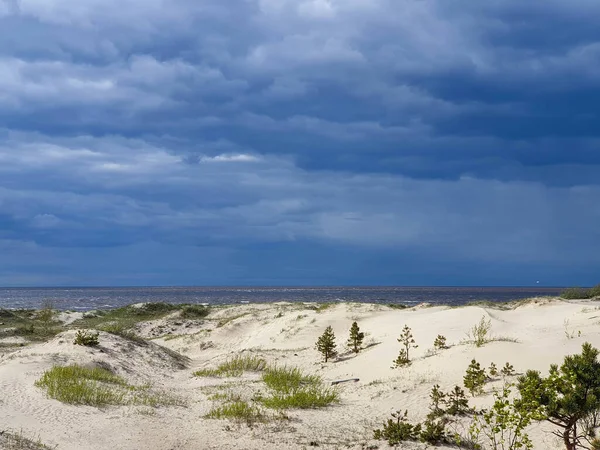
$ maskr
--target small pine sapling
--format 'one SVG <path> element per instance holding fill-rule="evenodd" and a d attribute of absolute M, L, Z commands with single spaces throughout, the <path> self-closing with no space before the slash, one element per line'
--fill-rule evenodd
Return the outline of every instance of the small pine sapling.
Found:
<path fill-rule="evenodd" d="M 448 347 L 446 343 L 446 337 L 442 335 L 438 335 L 434 341 L 434 349 L 436 350 L 440 350 L 447 349 Z"/>
<path fill-rule="evenodd" d="M 470 392 L 472 396 L 483 393 L 483 387 L 486 381 L 486 377 L 485 370 L 481 368 L 480 364 L 474 359 L 473 359 L 467 369 L 464 377 L 463 378 L 464 385 Z"/>
<path fill-rule="evenodd" d="M 78 330 L 75 337 L 73 344 L 75 345 L 90 346 L 95 346 L 99 345 L 99 332 L 91 332 L 80 330 Z"/>
<path fill-rule="evenodd" d="M 501 368 L 501 373 L 503 377 L 506 377 L 514 375 L 515 373 L 514 367 L 508 362 L 506 362 L 506 363 L 502 369 Z"/>
<path fill-rule="evenodd" d="M 443 416 L 445 413 L 445 409 L 441 406 L 445 404 L 446 394 L 441 391 L 440 386 L 437 384 L 432 387 L 430 395 L 431 402 L 429 407 L 430 411 L 427 417 L 433 419 Z"/>
<path fill-rule="evenodd" d="M 331 326 L 328 326 L 325 331 L 318 339 L 316 344 L 316 348 L 323 356 L 326 363 L 330 358 L 337 356 L 335 339 L 335 335 Z"/>
<path fill-rule="evenodd" d="M 410 364 L 409 352 L 410 348 L 417 348 L 411 329 L 406 325 L 405 325 L 400 336 L 397 340 L 405 347 L 400 350 L 399 355 L 394 362 L 394 367 L 398 367 L 403 366 Z"/>
<path fill-rule="evenodd" d="M 364 339 L 365 335 L 360 329 L 356 321 L 352 325 L 350 331 L 350 335 L 347 344 L 352 350 L 355 353 L 359 353 L 362 347 L 362 343 Z"/>
<path fill-rule="evenodd" d="M 468 414 L 471 410 L 468 404 L 468 400 L 466 397 L 463 389 L 456 385 L 453 390 L 448 393 L 445 401 L 446 407 L 446 413 L 453 416 L 457 416 L 464 415 Z"/>
<path fill-rule="evenodd" d="M 494 362 L 492 362 L 488 370 L 490 376 L 493 377 L 499 376 L 498 375 L 499 373 L 497 367 Z"/>
<path fill-rule="evenodd" d="M 407 411 L 402 412 L 398 411 L 391 414 L 394 419 L 388 419 L 387 423 L 384 423 L 383 428 L 374 430 L 374 439 L 379 440 L 386 440 L 390 446 L 396 446 L 404 441 L 415 441 L 420 438 L 421 430 L 421 424 L 414 425 L 408 422 Z"/>

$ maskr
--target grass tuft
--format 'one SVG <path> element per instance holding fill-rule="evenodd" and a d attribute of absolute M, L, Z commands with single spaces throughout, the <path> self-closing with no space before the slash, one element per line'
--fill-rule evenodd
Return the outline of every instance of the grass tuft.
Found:
<path fill-rule="evenodd" d="M 221 364 L 215 369 L 202 369 L 194 372 L 194 376 L 205 377 L 239 377 L 245 372 L 262 372 L 266 367 L 266 362 L 264 359 L 257 356 L 243 355 L 239 355 L 228 360 Z"/>
<path fill-rule="evenodd" d="M 258 407 L 250 404 L 244 401 L 234 401 L 234 402 L 214 407 L 213 407 L 205 417 L 215 419 L 232 419 L 245 422 L 249 425 L 259 422 L 264 422 L 268 419 L 263 411 Z"/>
<path fill-rule="evenodd" d="M 320 377 L 316 375 L 304 375 L 298 368 L 278 367 L 272 367 L 265 370 L 262 378 L 267 386 L 273 393 L 267 397 L 262 397 L 258 399 L 264 406 L 275 409 L 304 409 L 324 407 L 339 401 L 339 393 L 334 389 L 328 388 L 324 386 Z"/>
<path fill-rule="evenodd" d="M 169 406 L 173 405 L 185 406 L 185 401 L 177 397 L 164 392 L 152 392 L 149 385 L 141 386 L 128 385 L 124 379 L 103 368 L 88 368 L 76 365 L 69 366 L 56 366 L 45 372 L 35 385 L 46 390 L 48 396 L 64 403 L 79 405 L 83 404 L 98 407 L 110 405 L 140 405 L 157 407 L 162 405 Z"/>
<path fill-rule="evenodd" d="M 102 368 L 87 368 L 75 365 L 61 367 L 57 365 L 44 373 L 41 379 L 37 381 L 35 385 L 46 389 L 48 396 L 65 403 L 74 404 L 85 404 L 95 406 L 123 404 L 125 395 L 122 389 L 118 389 L 119 386 L 126 386 L 125 380 Z"/>

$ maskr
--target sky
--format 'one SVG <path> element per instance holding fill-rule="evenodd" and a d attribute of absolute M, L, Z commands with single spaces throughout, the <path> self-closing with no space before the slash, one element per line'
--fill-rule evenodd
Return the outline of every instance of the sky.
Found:
<path fill-rule="evenodd" d="M 592 285 L 600 282 L 600 4 L 597 0 L 451 0 L 0 0 L 0 286 L 204 285 L 487 285 L 542 286 Z"/>

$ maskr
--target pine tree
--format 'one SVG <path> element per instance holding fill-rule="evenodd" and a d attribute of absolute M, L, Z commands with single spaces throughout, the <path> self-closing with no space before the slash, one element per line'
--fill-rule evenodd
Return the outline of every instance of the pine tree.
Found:
<path fill-rule="evenodd" d="M 563 440 L 566 450 L 574 450 L 582 448 L 589 448 L 582 443 L 590 441 L 598 425 L 594 416 L 600 409 L 600 362 L 598 358 L 600 351 L 587 342 L 582 345 L 582 354 L 565 356 L 563 364 L 559 367 L 555 364 L 551 365 L 548 377 L 542 377 L 539 371 L 528 370 L 524 376 L 519 377 L 518 384 L 518 389 L 521 395 L 519 402 L 520 407 L 530 410 L 541 407 L 544 414 L 538 420 L 545 419 L 560 429 L 553 432 Z"/>
<path fill-rule="evenodd" d="M 468 404 L 468 401 L 463 390 L 459 386 L 455 386 L 453 390 L 447 394 L 447 399 L 444 401 L 447 407 L 446 412 L 449 414 L 454 416 L 459 415 L 463 415 L 469 413 L 471 409 Z"/>
<path fill-rule="evenodd" d="M 434 341 L 434 348 L 437 350 L 447 349 L 448 347 L 446 343 L 446 337 L 442 335 L 438 335 Z"/>
<path fill-rule="evenodd" d="M 494 362 L 491 362 L 490 366 L 488 370 L 491 377 L 494 377 L 498 375 L 498 372 L 497 367 Z"/>
<path fill-rule="evenodd" d="M 360 331 L 359 327 L 356 321 L 352 325 L 350 331 L 350 336 L 348 340 L 347 345 L 351 347 L 354 353 L 359 353 L 364 337 L 364 333 Z"/>
<path fill-rule="evenodd" d="M 400 350 L 399 355 L 394 362 L 394 367 L 398 367 L 410 364 L 409 351 L 411 347 L 415 348 L 419 347 L 415 343 L 415 341 L 410 328 L 408 325 L 405 325 L 398 341 L 403 344 L 404 348 Z"/>
<path fill-rule="evenodd" d="M 335 339 L 335 335 L 331 326 L 328 326 L 325 331 L 318 339 L 316 344 L 316 348 L 323 356 L 326 363 L 329 358 L 336 357 L 337 353 L 335 349 L 336 348 Z"/>

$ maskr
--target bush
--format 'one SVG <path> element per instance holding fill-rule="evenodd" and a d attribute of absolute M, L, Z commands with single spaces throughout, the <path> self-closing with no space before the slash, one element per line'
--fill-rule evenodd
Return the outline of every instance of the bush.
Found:
<path fill-rule="evenodd" d="M 478 448 L 484 448 L 492 450 L 515 450 L 522 449 L 529 450 L 533 449 L 533 445 L 525 431 L 533 419 L 543 417 L 539 408 L 529 410 L 520 407 L 517 401 L 510 401 L 510 385 L 504 385 L 503 390 L 494 392 L 494 403 L 490 409 L 480 411 L 476 414 L 469 431 L 472 441 L 477 443 Z M 482 439 L 485 445 L 481 445 Z"/>
<path fill-rule="evenodd" d="M 577 287 L 573 287 L 566 289 L 560 293 L 560 297 L 564 299 L 574 300 L 583 299 L 589 299 L 593 297 L 592 289 L 589 289 Z M 598 285 L 594 288 L 594 293 L 598 289 Z"/>
<path fill-rule="evenodd" d="M 485 370 L 481 368 L 479 363 L 474 359 L 473 359 L 467 369 L 465 375 L 463 379 L 465 387 L 471 392 L 472 396 L 483 393 L 483 387 L 486 381 L 486 377 Z"/>
<path fill-rule="evenodd" d="M 90 332 L 82 330 L 78 330 L 75 337 L 74 341 L 74 345 L 90 346 L 94 346 L 99 345 L 99 332 Z"/>
<path fill-rule="evenodd" d="M 493 361 L 488 369 L 490 377 L 494 377 L 498 376 L 499 373 L 496 365 Z"/>

